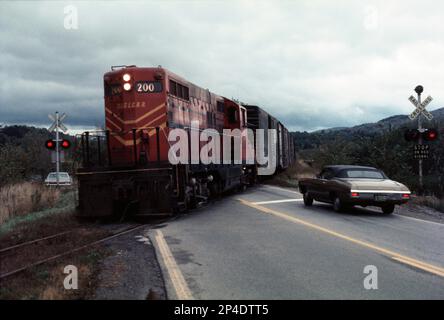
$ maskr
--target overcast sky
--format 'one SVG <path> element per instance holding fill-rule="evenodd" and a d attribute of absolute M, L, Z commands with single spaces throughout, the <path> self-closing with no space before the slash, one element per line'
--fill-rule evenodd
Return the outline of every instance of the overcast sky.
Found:
<path fill-rule="evenodd" d="M 433 110 L 444 105 L 444 3 L 436 1 L 217 1 L 71 2 L 16 2 L 0 1 L 0 124 L 22 123 L 43 125 L 49 123 L 47 114 L 56 110 L 69 114 L 66 123 L 71 126 L 85 127 L 102 125 L 104 116 L 102 78 L 112 65 L 163 66 L 191 81 L 218 94 L 252 104 L 258 104 L 280 119 L 292 130 L 310 130 L 372 122 L 391 115 L 410 113 L 413 108 L 408 99 L 417 83 L 425 87 L 425 94 L 435 98 L 428 109 Z M 66 29 L 64 7 L 74 5 L 78 13 L 78 29 Z"/>

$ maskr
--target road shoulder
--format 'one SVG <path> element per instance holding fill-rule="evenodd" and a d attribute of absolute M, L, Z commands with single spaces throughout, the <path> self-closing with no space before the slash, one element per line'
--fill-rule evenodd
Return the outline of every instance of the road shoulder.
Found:
<path fill-rule="evenodd" d="M 114 252 L 102 262 L 98 286 L 94 298 L 101 300 L 161 300 L 166 299 L 166 293 L 162 274 L 156 256 L 154 246 L 147 235 L 149 229 L 147 227 L 116 238 L 106 243 L 106 247 Z"/>

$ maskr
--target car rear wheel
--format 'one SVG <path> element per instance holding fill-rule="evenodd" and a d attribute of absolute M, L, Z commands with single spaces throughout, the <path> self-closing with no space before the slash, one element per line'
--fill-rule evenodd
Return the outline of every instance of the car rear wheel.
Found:
<path fill-rule="evenodd" d="M 381 208 L 384 214 L 392 214 L 394 212 L 395 206 L 396 205 L 386 205 Z"/>
<path fill-rule="evenodd" d="M 342 202 L 338 196 L 335 196 L 333 203 L 333 208 L 335 212 L 339 212 L 343 211 L 344 207 L 344 204 L 343 206 Z"/>
<path fill-rule="evenodd" d="M 305 207 L 306 206 L 311 206 L 313 203 L 313 199 L 311 195 L 307 192 L 306 191 L 303 195 L 303 199 Z"/>

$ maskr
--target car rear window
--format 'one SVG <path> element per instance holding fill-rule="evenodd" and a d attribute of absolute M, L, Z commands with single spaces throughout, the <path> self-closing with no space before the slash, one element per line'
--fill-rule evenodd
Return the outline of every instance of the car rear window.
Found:
<path fill-rule="evenodd" d="M 342 170 L 339 174 L 338 176 L 342 178 L 359 178 L 378 179 L 384 179 L 385 175 L 380 171 L 374 170 L 350 169 L 348 170 Z"/>

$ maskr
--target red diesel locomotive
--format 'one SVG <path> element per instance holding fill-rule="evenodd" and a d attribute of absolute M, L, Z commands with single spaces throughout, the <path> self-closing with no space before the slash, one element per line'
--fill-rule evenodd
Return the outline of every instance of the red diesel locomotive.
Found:
<path fill-rule="evenodd" d="M 171 129 L 180 128 L 191 132 L 193 122 L 199 124 L 199 130 L 211 128 L 222 134 L 223 129 L 273 129 L 277 132 L 276 142 L 277 170 L 284 170 L 294 161 L 295 155 L 294 146 L 288 130 L 276 119 L 257 106 L 244 105 L 216 94 L 195 85 L 164 68 L 142 68 L 134 66 L 115 67 L 104 75 L 105 116 L 106 130 L 102 131 L 86 132 L 78 137 L 82 162 L 81 166 L 77 171 L 79 190 L 78 215 L 92 217 L 119 216 L 132 214 L 143 215 L 161 215 L 172 214 L 184 209 L 191 208 L 211 197 L 218 195 L 229 189 L 241 188 L 256 181 L 258 163 L 248 164 L 243 157 L 241 163 L 219 164 L 212 163 L 182 164 L 172 164 L 168 159 L 168 152 L 171 145 L 168 136 Z"/>

